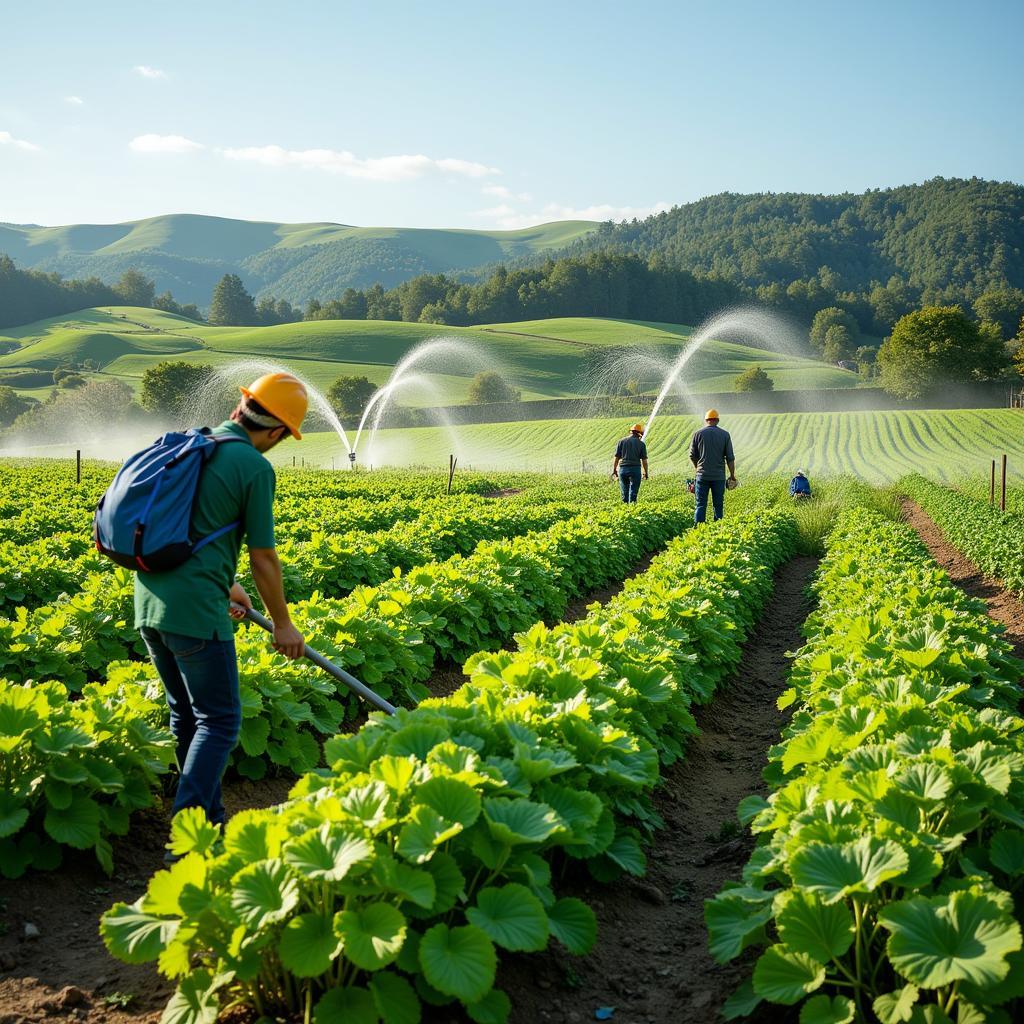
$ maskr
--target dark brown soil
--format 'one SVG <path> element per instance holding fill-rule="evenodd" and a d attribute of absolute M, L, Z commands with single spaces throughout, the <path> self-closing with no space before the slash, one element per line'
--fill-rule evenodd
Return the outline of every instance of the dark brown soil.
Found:
<path fill-rule="evenodd" d="M 799 557 L 778 570 L 773 597 L 745 646 L 743 660 L 732 684 L 696 715 L 701 732 L 690 743 L 683 761 L 667 769 L 655 802 L 666 824 L 648 851 L 648 873 L 643 880 L 624 880 L 609 886 L 572 878 L 559 887 L 559 895 L 579 895 L 597 911 L 600 935 L 594 952 L 580 959 L 552 951 L 539 956 L 510 958 L 501 965 L 499 983 L 513 999 L 512 1024 L 570 1024 L 594 1020 L 597 1008 L 615 1007 L 614 1024 L 709 1024 L 719 1018 L 717 1012 L 750 967 L 746 964 L 717 965 L 708 954 L 702 902 L 715 894 L 726 880 L 738 878 L 752 847 L 752 839 L 740 830 L 734 814 L 741 798 L 766 789 L 760 775 L 768 749 L 778 738 L 786 717 L 774 707 L 788 674 L 787 653 L 801 644 L 800 627 L 809 610 L 805 591 L 817 560 Z"/>
<path fill-rule="evenodd" d="M 937 563 L 966 594 L 984 601 L 992 618 L 1006 626 L 1005 639 L 1013 645 L 1016 656 L 1024 658 L 1024 600 L 1014 596 L 998 581 L 986 576 L 960 551 L 948 543 L 939 528 L 919 506 L 907 498 L 902 503 L 907 520 L 919 534 Z"/>
<path fill-rule="evenodd" d="M 161 867 L 170 824 L 166 805 L 133 816 L 130 835 L 114 845 L 115 873 L 111 879 L 102 872 L 90 851 L 68 854 L 61 870 L 0 883 L 0 1024 L 42 1021 L 56 1014 L 92 1024 L 154 1024 L 159 1018 L 173 988 L 151 965 L 129 966 L 109 956 L 98 934 L 98 916 L 116 901 L 134 902 L 144 891 L 150 876 Z M 269 806 L 284 800 L 295 779 L 275 778 L 256 783 L 240 779 L 225 785 L 225 801 L 229 814 L 245 808 Z M 126 1008 L 106 1004 L 105 999 L 121 995 L 134 997 Z M 38 937 L 26 938 L 27 924 L 38 930 Z"/>
<path fill-rule="evenodd" d="M 523 488 L 503 488 L 501 489 L 482 493 L 481 497 L 490 498 L 503 498 L 512 496 L 517 494 L 522 493 Z"/>

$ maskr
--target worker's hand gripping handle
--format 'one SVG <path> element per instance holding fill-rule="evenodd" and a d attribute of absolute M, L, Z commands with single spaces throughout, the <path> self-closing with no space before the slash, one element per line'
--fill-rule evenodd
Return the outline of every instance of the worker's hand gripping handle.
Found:
<path fill-rule="evenodd" d="M 352 691 L 378 709 L 390 715 L 395 714 L 397 709 L 391 704 L 353 676 L 336 665 L 324 656 L 306 644 L 304 650 L 304 657 L 323 669 Z M 273 623 L 259 612 L 251 608 L 246 608 L 232 601 L 232 609 L 244 611 L 245 617 L 269 633 L 273 634 Z"/>

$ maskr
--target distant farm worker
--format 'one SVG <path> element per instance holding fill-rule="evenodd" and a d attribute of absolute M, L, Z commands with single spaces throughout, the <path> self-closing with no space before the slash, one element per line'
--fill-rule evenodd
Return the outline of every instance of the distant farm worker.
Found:
<path fill-rule="evenodd" d="M 635 423 L 626 437 L 618 441 L 613 462 L 612 477 L 619 480 L 623 502 L 630 503 L 636 502 L 642 479 L 648 479 L 648 458 L 646 446 L 643 440 L 644 428 L 643 423 Z"/>
<path fill-rule="evenodd" d="M 735 458 L 730 434 L 719 427 L 719 412 L 712 408 L 705 413 L 705 426 L 692 435 L 689 457 L 696 470 L 694 494 L 696 499 L 695 523 L 700 524 L 706 521 L 708 498 L 710 494 L 713 504 L 714 520 L 722 520 L 724 513 L 724 495 L 726 488 L 733 489 L 737 484 L 735 473 Z"/>
<path fill-rule="evenodd" d="M 172 812 L 200 806 L 214 825 L 225 821 L 220 782 L 242 724 L 239 681 L 231 618 L 244 618 L 243 612 L 229 609 L 229 601 L 251 609 L 251 599 L 235 577 L 243 536 L 248 546 L 253 579 L 273 623 L 273 648 L 291 660 L 303 656 L 304 637 L 291 621 L 283 589 L 281 566 L 276 552 L 273 507 L 276 473 L 264 455 L 289 436 L 301 439 L 300 428 L 308 407 L 306 387 L 289 373 L 271 373 L 240 389 L 243 396 L 227 420 L 212 430 L 211 437 L 220 439 L 200 475 L 192 516 L 193 534 L 204 538 L 231 526 L 206 545 L 197 544 L 191 557 L 170 571 L 137 573 L 135 591 L 135 620 L 166 691 L 180 777 Z"/>
<path fill-rule="evenodd" d="M 802 500 L 811 498 L 812 494 L 810 485 L 804 470 L 798 470 L 791 481 L 789 490 L 790 496 L 796 500 Z"/>

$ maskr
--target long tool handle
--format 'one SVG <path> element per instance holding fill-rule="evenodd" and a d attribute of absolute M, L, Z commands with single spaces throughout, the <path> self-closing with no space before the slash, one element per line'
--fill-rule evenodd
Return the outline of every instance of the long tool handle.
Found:
<path fill-rule="evenodd" d="M 321 668 L 376 708 L 390 715 L 394 715 L 397 709 L 391 704 L 353 676 L 313 649 L 307 644 L 304 648 L 304 657 Z M 271 634 L 274 628 L 272 622 L 256 610 L 243 607 L 232 601 L 232 607 L 239 610 L 245 610 L 245 617 Z"/>

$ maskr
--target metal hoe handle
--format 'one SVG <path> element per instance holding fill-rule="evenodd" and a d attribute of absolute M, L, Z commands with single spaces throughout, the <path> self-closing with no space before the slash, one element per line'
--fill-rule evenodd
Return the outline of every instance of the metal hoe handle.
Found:
<path fill-rule="evenodd" d="M 378 709 L 389 715 L 394 715 L 398 709 L 357 679 L 306 644 L 304 648 L 304 657 L 318 666 L 342 683 L 349 689 Z M 246 608 L 235 602 L 231 602 L 231 608 L 244 611 L 246 618 L 271 634 L 274 628 L 273 623 L 259 612 L 251 608 Z"/>

